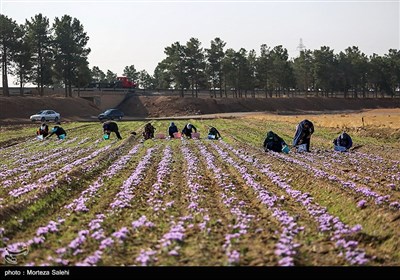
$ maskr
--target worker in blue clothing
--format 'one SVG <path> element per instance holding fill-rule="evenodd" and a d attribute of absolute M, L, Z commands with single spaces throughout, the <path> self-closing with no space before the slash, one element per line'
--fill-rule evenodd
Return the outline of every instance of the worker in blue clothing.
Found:
<path fill-rule="evenodd" d="M 343 152 L 347 151 L 351 148 L 353 144 L 352 139 L 346 132 L 342 132 L 338 137 L 333 140 L 334 148 L 335 151 L 339 151 Z"/>
<path fill-rule="evenodd" d="M 305 144 L 307 152 L 310 152 L 310 142 L 311 136 L 314 132 L 314 126 L 312 122 L 306 119 L 297 124 L 296 131 L 293 141 L 293 146 L 295 147 L 300 145 Z"/>

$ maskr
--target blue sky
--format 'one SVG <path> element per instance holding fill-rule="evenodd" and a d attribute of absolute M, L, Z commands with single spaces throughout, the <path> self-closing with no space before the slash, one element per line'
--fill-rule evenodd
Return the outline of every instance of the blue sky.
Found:
<path fill-rule="evenodd" d="M 92 49 L 89 59 L 90 67 L 99 66 L 104 72 L 109 69 L 121 76 L 124 67 L 133 64 L 138 71 L 144 69 L 152 74 L 158 62 L 165 58 L 164 48 L 177 41 L 184 45 L 192 37 L 198 38 L 205 49 L 215 37 L 219 37 L 227 43 L 225 47 L 237 50 L 242 47 L 248 50 L 255 49 L 258 55 L 261 44 L 271 46 L 282 45 L 288 49 L 290 57 L 298 56 L 297 46 L 301 37 L 307 49 L 318 49 L 324 45 L 331 47 L 337 53 L 350 46 L 358 46 L 367 56 L 376 53 L 383 56 L 391 48 L 400 49 L 400 1 L 188 1 L 69 1 L 1 0 L 1 12 L 15 20 L 19 25 L 40 12 L 49 18 L 52 25 L 54 18 L 67 14 L 80 20 L 90 38 L 88 46 Z"/>

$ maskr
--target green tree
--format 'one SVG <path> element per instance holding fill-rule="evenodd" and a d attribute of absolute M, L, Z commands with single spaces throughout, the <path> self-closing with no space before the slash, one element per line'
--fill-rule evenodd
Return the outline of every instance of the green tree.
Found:
<path fill-rule="evenodd" d="M 270 74 L 270 79 L 271 85 L 277 96 L 280 95 L 281 90 L 287 90 L 290 86 L 293 80 L 293 73 L 290 64 L 288 60 L 288 54 L 287 49 L 282 47 L 282 45 L 278 45 L 273 48 L 270 53 L 271 66 L 272 68 Z"/>
<path fill-rule="evenodd" d="M 97 66 L 93 66 L 91 72 L 91 81 L 94 82 L 105 82 L 106 80 L 106 76 L 104 72 Z"/>
<path fill-rule="evenodd" d="M 334 70 L 335 58 L 333 51 L 328 46 L 323 46 L 318 50 L 314 50 L 313 54 L 314 58 L 313 76 L 314 76 L 317 94 L 320 88 L 323 92 L 328 92 L 332 87 L 332 81 L 333 77 L 332 74 Z"/>
<path fill-rule="evenodd" d="M 393 49 L 389 49 L 389 53 L 384 56 L 387 66 L 388 70 L 387 75 L 388 73 L 388 81 L 390 88 L 390 92 L 387 93 L 390 93 L 393 98 L 396 91 L 396 89 L 400 89 L 400 50 Z"/>
<path fill-rule="evenodd" d="M 24 25 L 19 25 L 19 31 L 21 35 L 19 39 L 15 41 L 15 51 L 13 55 L 14 66 L 12 72 L 17 78 L 17 82 L 19 83 L 20 87 L 20 95 L 23 95 L 24 84 L 30 81 L 32 72 L 33 62 L 33 57 L 31 47 L 26 37 L 26 30 Z"/>
<path fill-rule="evenodd" d="M 138 75 L 138 81 L 140 86 L 145 90 L 149 88 L 154 88 L 153 82 L 153 78 L 150 76 L 146 70 L 141 70 Z"/>
<path fill-rule="evenodd" d="M 383 92 L 383 90 L 387 90 L 389 88 L 389 84 L 386 73 L 386 65 L 384 58 L 374 53 L 371 57 L 370 55 L 368 70 L 368 81 L 369 87 L 373 89 L 374 95 L 376 97 L 378 96 L 378 92 L 384 93 Z"/>
<path fill-rule="evenodd" d="M 307 92 L 310 87 L 314 87 L 313 72 L 313 58 L 312 51 L 307 49 L 302 51 L 301 50 L 299 57 L 296 57 L 293 62 L 293 66 L 296 83 L 296 88 L 304 92 Z"/>
<path fill-rule="evenodd" d="M 106 81 L 110 83 L 116 82 L 115 81 L 117 78 L 117 74 L 111 71 L 112 70 L 107 70 L 106 77 Z"/>
<path fill-rule="evenodd" d="M 258 81 L 260 88 L 263 88 L 265 92 L 265 97 L 268 97 L 268 92 L 270 97 L 272 97 L 271 84 L 270 79 L 270 75 L 272 71 L 271 49 L 271 48 L 266 45 L 267 44 L 262 44 L 260 50 L 260 57 L 257 59 L 256 64 L 256 77 Z"/>
<path fill-rule="evenodd" d="M 88 56 L 90 52 L 90 48 L 86 48 L 89 38 L 84 30 L 83 26 L 78 19 L 72 18 L 68 15 L 64 15 L 60 20 L 57 16 L 53 25 L 54 32 L 55 60 L 55 66 L 60 77 L 64 81 L 65 87 L 65 92 L 66 96 L 72 96 L 72 86 L 78 78 L 78 69 L 83 67 L 88 64 L 87 62 Z"/>
<path fill-rule="evenodd" d="M 78 97 L 80 94 L 80 88 L 82 87 L 86 87 L 91 81 L 92 76 L 91 75 L 91 71 L 89 67 L 88 66 L 88 62 L 86 61 L 82 61 L 82 63 L 78 65 L 77 64 L 75 79 L 73 83 L 74 86 L 78 87 Z"/>
<path fill-rule="evenodd" d="M 232 49 L 228 49 L 225 54 L 223 62 L 223 69 L 225 76 L 225 88 L 231 88 L 233 91 L 233 96 L 237 98 L 242 96 L 243 91 L 248 85 L 249 80 L 251 75 L 249 65 L 247 58 L 247 51 L 242 48 L 237 52 Z"/>
<path fill-rule="evenodd" d="M 160 89 L 168 89 L 170 88 L 173 81 L 173 77 L 168 69 L 165 59 L 159 63 L 158 64 L 154 71 L 154 77 L 153 75 L 154 83 L 154 87 Z"/>
<path fill-rule="evenodd" d="M 230 48 L 226 50 L 224 58 L 222 62 L 222 67 L 224 75 L 224 89 L 227 94 L 228 87 L 231 90 L 235 90 L 232 92 L 233 96 L 233 97 L 237 97 L 237 87 L 238 79 L 237 81 L 238 63 L 236 53 L 233 48 Z"/>
<path fill-rule="evenodd" d="M 358 98 L 358 93 L 361 89 L 363 91 L 363 95 L 365 96 L 367 68 L 367 58 L 365 54 L 361 53 L 358 47 L 353 46 L 346 49 L 345 52 L 340 52 L 337 59 L 338 61 L 338 75 L 341 81 L 340 84 L 344 91 L 344 96 L 347 97 L 349 88 L 350 90 L 351 88 L 355 98 Z"/>
<path fill-rule="evenodd" d="M 243 91 L 247 92 L 246 91 L 251 85 L 251 73 L 249 63 L 247 50 L 243 49 L 242 47 L 239 51 L 234 54 L 234 65 L 236 72 L 236 92 L 238 95 L 238 97 L 243 97 Z"/>
<path fill-rule="evenodd" d="M 205 57 L 203 49 L 200 47 L 201 43 L 197 38 L 191 38 L 186 45 L 185 51 L 186 61 L 187 77 L 190 82 L 190 87 L 192 91 L 192 96 L 198 97 L 199 88 L 202 83 L 205 79 Z"/>
<path fill-rule="evenodd" d="M 206 60 L 207 58 L 206 72 L 209 78 L 212 89 L 214 93 L 214 97 L 216 97 L 216 87 L 219 90 L 221 99 L 223 92 L 222 88 L 223 78 L 223 66 L 222 68 L 223 60 L 225 55 L 224 50 L 226 43 L 221 40 L 222 39 L 218 38 L 218 37 L 211 41 L 210 49 L 206 49 Z"/>
<path fill-rule="evenodd" d="M 247 65 L 246 70 L 248 72 L 244 75 L 247 77 L 244 85 L 245 89 L 245 97 L 247 97 L 247 90 L 251 90 L 252 97 L 255 97 L 255 88 L 258 83 L 256 76 L 256 68 L 257 56 L 255 50 L 250 50 L 248 55 L 247 58 Z"/>
<path fill-rule="evenodd" d="M 13 54 L 15 53 L 16 49 L 16 44 L 20 39 L 22 35 L 16 22 L 4 15 L 0 13 L 0 44 L 1 66 L 2 77 L 3 89 L 3 96 L 9 96 L 8 75 L 9 71 L 8 69 L 13 58 Z"/>
<path fill-rule="evenodd" d="M 124 68 L 123 75 L 127 77 L 132 81 L 137 81 L 139 77 L 139 72 L 135 69 L 134 65 L 129 65 L 131 66 L 127 66 Z"/>
<path fill-rule="evenodd" d="M 27 34 L 27 39 L 31 47 L 34 61 L 33 66 L 32 83 L 37 85 L 40 95 L 43 96 L 44 90 L 44 86 L 52 84 L 52 71 L 51 69 L 53 61 L 52 48 L 51 50 L 52 39 L 50 34 L 49 19 L 41 14 L 38 14 L 31 18 L 31 20 L 26 20 Z"/>
<path fill-rule="evenodd" d="M 164 52 L 167 56 L 164 62 L 173 80 L 173 84 L 174 88 L 180 89 L 180 96 L 184 98 L 184 88 L 187 88 L 189 85 L 188 81 L 187 66 L 187 61 L 185 47 L 178 42 L 174 42 L 170 47 L 166 47 Z"/>

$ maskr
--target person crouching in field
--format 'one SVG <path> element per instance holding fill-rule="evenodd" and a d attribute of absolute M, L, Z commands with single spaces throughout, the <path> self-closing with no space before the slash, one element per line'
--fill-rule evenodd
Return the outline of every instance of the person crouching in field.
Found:
<path fill-rule="evenodd" d="M 281 152 L 284 147 L 287 146 L 287 145 L 283 139 L 272 131 L 269 131 L 266 136 L 263 146 L 265 151 L 271 150 L 277 152 Z"/>
<path fill-rule="evenodd" d="M 50 134 L 46 137 L 47 139 L 53 135 L 54 134 L 56 134 L 58 138 L 59 139 L 61 140 L 66 138 L 67 133 L 65 131 L 60 125 L 60 122 L 57 122 L 57 125 L 52 128 L 54 129 L 52 129 Z"/>
<path fill-rule="evenodd" d="M 110 121 L 103 123 L 103 131 L 104 135 L 105 135 L 109 136 L 103 139 L 109 139 L 111 132 L 114 132 L 119 140 L 123 139 L 122 138 L 119 132 L 119 129 L 117 123 Z"/>
<path fill-rule="evenodd" d="M 351 148 L 353 144 L 352 139 L 346 132 L 342 132 L 338 137 L 333 140 L 334 148 L 335 151 L 339 151 L 343 152 L 347 151 Z"/>
<path fill-rule="evenodd" d="M 144 139 L 145 140 L 154 138 L 154 134 L 155 130 L 154 125 L 153 127 L 151 123 L 147 123 L 144 129 L 143 135 Z"/>
<path fill-rule="evenodd" d="M 208 139 L 217 140 L 220 138 L 222 138 L 219 132 L 215 127 L 209 126 Z"/>
<path fill-rule="evenodd" d="M 188 138 L 192 138 L 191 133 L 192 135 L 193 129 L 196 133 L 197 131 L 197 130 L 195 126 L 189 123 L 186 125 L 185 126 L 182 131 L 182 135 L 184 135 Z"/>
<path fill-rule="evenodd" d="M 174 123 L 175 122 L 171 122 L 169 127 L 168 129 L 168 133 L 170 137 L 170 138 L 174 138 L 174 133 L 177 133 L 178 132 L 178 128 L 177 127 Z"/>
<path fill-rule="evenodd" d="M 303 120 L 297 125 L 296 130 L 296 131 L 293 142 L 293 147 L 304 144 L 306 145 L 306 151 L 310 153 L 310 142 L 311 136 L 314 132 L 314 127 L 312 122 L 308 120 Z"/>
<path fill-rule="evenodd" d="M 49 129 L 47 124 L 45 123 L 43 123 L 39 128 L 36 133 L 38 137 L 39 136 L 43 135 L 42 136 L 43 138 L 47 136 L 49 133 Z"/>

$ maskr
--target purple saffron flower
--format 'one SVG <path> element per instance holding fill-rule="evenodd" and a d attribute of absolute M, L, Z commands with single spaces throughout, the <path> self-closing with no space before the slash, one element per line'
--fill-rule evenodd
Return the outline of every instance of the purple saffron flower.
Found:
<path fill-rule="evenodd" d="M 366 200 L 362 200 L 357 203 L 357 207 L 362 209 L 366 208 L 367 202 Z"/>

